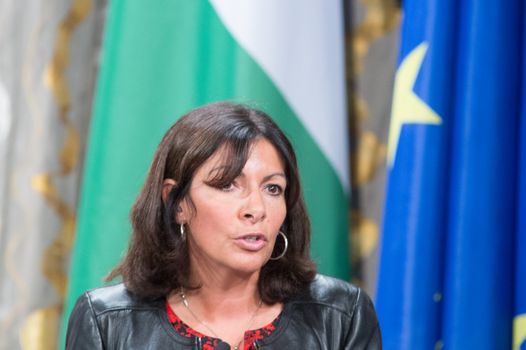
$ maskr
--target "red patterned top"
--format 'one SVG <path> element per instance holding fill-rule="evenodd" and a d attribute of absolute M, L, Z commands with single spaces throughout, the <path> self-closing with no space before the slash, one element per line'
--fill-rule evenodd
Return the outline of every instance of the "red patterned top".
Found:
<path fill-rule="evenodd" d="M 191 328 L 180 319 L 174 312 L 168 302 L 166 302 L 166 308 L 169 320 L 176 330 L 179 333 L 183 336 L 188 337 L 194 336 L 202 338 L 204 350 L 214 350 L 219 342 L 221 342 L 220 339 L 207 336 Z M 279 316 L 269 324 L 259 329 L 246 331 L 244 335 L 244 346 L 243 350 L 256 350 L 254 343 L 257 340 L 263 339 L 269 336 L 276 328 L 277 323 L 279 319 Z"/>

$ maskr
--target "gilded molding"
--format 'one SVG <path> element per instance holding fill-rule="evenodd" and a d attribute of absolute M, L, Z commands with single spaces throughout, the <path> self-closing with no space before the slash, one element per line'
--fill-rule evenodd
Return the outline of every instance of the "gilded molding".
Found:
<path fill-rule="evenodd" d="M 363 71 L 364 62 L 372 43 L 389 33 L 399 25 L 401 17 L 401 12 L 395 0 L 361 0 L 362 4 L 365 8 L 365 15 L 363 21 L 353 28 L 351 33 L 346 37 L 348 75 L 347 79 L 351 82 L 348 86 L 355 86 L 354 82 L 359 79 Z M 362 124 L 369 118 L 369 108 L 366 101 L 356 89 L 349 89 L 349 99 L 352 109 L 351 113 L 355 118 L 350 120 L 351 130 L 351 137 L 355 140 L 351 160 L 351 168 L 353 192 L 360 192 L 360 188 L 366 185 L 372 181 L 377 170 L 385 165 L 387 152 L 386 146 L 374 132 L 363 130 Z M 352 258 L 353 265 L 359 266 L 360 262 L 372 255 L 378 245 L 379 239 L 379 224 L 364 215 L 358 203 L 358 207 L 353 207 L 350 216 L 351 226 L 350 235 Z M 356 283 L 360 283 L 360 272 L 357 277 Z"/>
<path fill-rule="evenodd" d="M 43 197 L 45 201 L 61 220 L 61 227 L 56 237 L 45 250 L 41 262 L 42 273 L 49 280 L 59 297 L 59 302 L 55 305 L 46 306 L 36 310 L 25 320 L 20 336 L 23 349 L 56 349 L 58 333 L 67 286 L 67 280 L 66 261 L 70 254 L 74 238 L 75 222 L 74 208 L 70 207 L 64 199 L 60 197 L 60 192 L 56 185 L 56 180 L 68 176 L 78 165 L 80 142 L 80 137 L 69 116 L 71 105 L 70 89 L 67 82 L 66 71 L 69 64 L 69 58 L 73 33 L 78 26 L 92 11 L 92 0 L 73 0 L 69 11 L 58 26 L 52 57 L 44 72 L 44 83 L 49 89 L 58 107 L 58 118 L 65 129 L 66 137 L 58 155 L 61 171 L 34 175 L 32 179 L 31 187 Z"/>

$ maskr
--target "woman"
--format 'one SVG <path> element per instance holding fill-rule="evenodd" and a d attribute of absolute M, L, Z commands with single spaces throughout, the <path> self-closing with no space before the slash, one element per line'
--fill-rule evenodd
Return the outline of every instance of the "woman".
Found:
<path fill-rule="evenodd" d="M 215 103 L 194 110 L 185 115 L 168 130 L 157 149 L 145 184 L 132 210 L 133 233 L 127 254 L 108 278 L 121 276 L 124 283 L 89 291 L 80 297 L 70 318 L 66 343 L 67 349 L 377 349 L 381 348 L 380 332 L 373 305 L 367 296 L 357 288 L 342 281 L 316 274 L 314 264 L 309 255 L 310 227 L 302 197 L 295 155 L 289 141 L 267 115 L 246 106 L 227 103 Z"/>

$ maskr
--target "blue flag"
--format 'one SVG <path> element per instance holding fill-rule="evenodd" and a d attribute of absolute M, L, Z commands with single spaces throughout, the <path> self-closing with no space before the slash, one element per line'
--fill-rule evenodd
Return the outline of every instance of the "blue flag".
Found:
<path fill-rule="evenodd" d="M 498 2 L 487 0 L 405 0 L 400 59 L 395 81 L 388 151 L 388 178 L 377 297 L 377 307 L 386 349 L 510 349 L 513 342 L 518 350 L 526 337 L 524 298 L 526 289 L 518 290 L 526 279 L 524 272 L 525 230 L 526 200 L 524 160 L 526 132 L 523 112 L 521 122 L 521 89 L 525 88 L 521 75 L 526 66 L 521 57 L 524 50 L 523 35 L 524 6 L 522 0 Z"/>
<path fill-rule="evenodd" d="M 517 221 L 517 230 L 518 234 L 515 246 L 516 261 L 515 284 L 515 315 L 513 329 L 513 349 L 526 350 L 526 24 L 523 24 L 522 72 L 522 93 L 521 106 L 522 110 L 520 124 L 520 129 L 519 174 L 518 200 L 517 203 L 518 210 Z M 526 6 L 523 4 L 523 21 L 526 17 Z"/>

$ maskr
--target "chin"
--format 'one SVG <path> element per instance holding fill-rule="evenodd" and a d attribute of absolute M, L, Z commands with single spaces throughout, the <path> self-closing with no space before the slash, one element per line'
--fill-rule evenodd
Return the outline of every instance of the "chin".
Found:
<path fill-rule="evenodd" d="M 260 258 L 258 257 L 259 258 L 243 259 L 239 259 L 236 264 L 238 272 L 239 271 L 248 274 L 253 274 L 251 273 L 259 272 L 264 265 L 267 261 L 267 259 Z"/>

